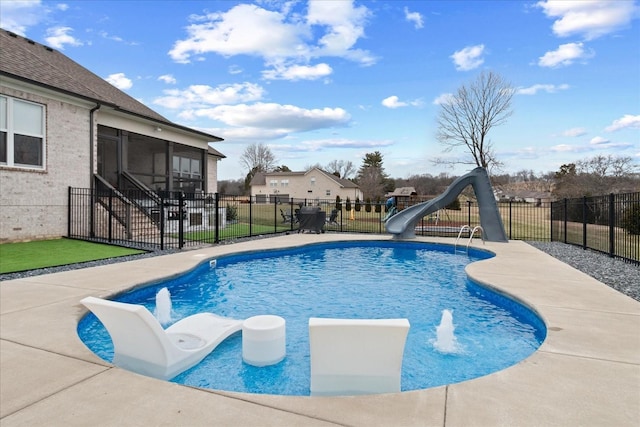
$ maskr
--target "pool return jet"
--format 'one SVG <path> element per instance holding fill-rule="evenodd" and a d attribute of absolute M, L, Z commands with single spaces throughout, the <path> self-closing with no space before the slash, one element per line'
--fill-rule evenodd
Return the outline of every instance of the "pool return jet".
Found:
<path fill-rule="evenodd" d="M 414 205 L 399 212 L 387 219 L 384 226 L 388 232 L 394 235 L 394 239 L 406 239 L 415 238 L 415 227 L 424 216 L 437 211 L 452 203 L 468 185 L 472 186 L 478 202 L 480 218 L 484 240 L 495 242 L 504 242 L 508 241 L 486 169 L 481 167 L 477 167 L 468 173 L 458 178 L 440 195 L 429 201 Z"/>

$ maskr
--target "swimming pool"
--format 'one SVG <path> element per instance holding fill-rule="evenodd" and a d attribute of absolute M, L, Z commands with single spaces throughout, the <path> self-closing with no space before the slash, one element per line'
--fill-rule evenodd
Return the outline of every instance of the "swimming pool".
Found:
<path fill-rule="evenodd" d="M 242 363 L 240 334 L 234 336 L 224 342 L 200 364 L 174 378 L 173 382 L 201 387 L 233 391 L 290 395 L 309 395 L 309 377 L 308 317 L 378 318 L 408 317 L 411 325 L 403 360 L 402 390 L 406 391 L 453 383 L 488 374 L 512 365 L 525 358 L 538 348 L 547 333 L 542 321 L 528 308 L 468 280 L 463 269 L 468 263 L 492 257 L 490 253 L 473 249 L 455 252 L 452 246 L 417 242 L 363 241 L 315 244 L 289 249 L 230 255 L 217 259 L 213 268 L 207 262 L 185 275 L 119 295 L 117 300 L 143 304 L 153 311 L 157 291 L 165 286 L 171 291 L 175 320 L 197 312 L 210 311 L 220 315 L 242 319 L 261 314 L 273 314 L 285 317 L 287 324 L 287 355 L 284 361 L 271 367 L 258 368 Z M 112 359 L 113 351 L 108 334 L 93 315 L 88 315 L 79 324 L 78 333 L 87 346 L 107 361 Z M 435 346 L 436 329 L 444 309 L 452 311 L 459 351 L 448 354 L 440 353 Z"/>

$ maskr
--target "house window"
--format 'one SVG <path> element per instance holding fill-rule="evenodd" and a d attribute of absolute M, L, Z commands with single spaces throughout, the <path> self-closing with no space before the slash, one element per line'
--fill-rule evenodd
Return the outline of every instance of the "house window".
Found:
<path fill-rule="evenodd" d="M 316 178 L 315 177 L 311 177 L 310 184 L 312 186 L 314 186 L 316 182 Z"/>
<path fill-rule="evenodd" d="M 288 187 L 289 183 L 289 182 L 288 178 L 287 180 L 281 180 L 281 186 L 284 187 Z"/>
<path fill-rule="evenodd" d="M 15 167 L 44 168 L 44 128 L 45 111 L 43 105 L 9 97 L 0 96 L 0 164 Z"/>
<path fill-rule="evenodd" d="M 326 191 L 326 196 L 331 196 L 331 191 L 332 190 L 328 189 Z"/>
<path fill-rule="evenodd" d="M 201 189 L 202 174 L 201 169 L 201 163 L 199 159 L 177 156 L 173 156 L 173 173 L 175 189 L 179 188 L 187 192 L 192 192 Z"/>

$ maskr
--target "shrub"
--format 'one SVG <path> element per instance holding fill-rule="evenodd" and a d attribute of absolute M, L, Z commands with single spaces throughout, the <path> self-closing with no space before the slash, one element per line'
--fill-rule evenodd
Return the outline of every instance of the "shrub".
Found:
<path fill-rule="evenodd" d="M 455 200 L 445 207 L 445 209 L 452 210 L 461 210 L 460 200 L 457 198 Z"/>
<path fill-rule="evenodd" d="M 356 197 L 355 202 L 355 210 L 356 212 L 360 212 L 361 210 L 361 202 L 358 197 L 357 199 Z"/>
<path fill-rule="evenodd" d="M 346 211 L 351 211 L 351 201 L 349 197 L 347 197 L 345 205 Z"/>
<path fill-rule="evenodd" d="M 341 200 L 339 194 L 338 196 L 337 194 L 336 199 L 335 209 L 339 211 L 341 210 L 342 206 Z"/>
<path fill-rule="evenodd" d="M 366 200 L 365 207 L 365 211 L 368 213 L 370 213 L 372 209 L 371 204 L 371 199 L 368 197 Z"/>
<path fill-rule="evenodd" d="M 625 211 L 623 215 L 621 224 L 622 228 L 626 230 L 628 234 L 636 235 L 640 235 L 640 203 L 633 203 L 630 208 Z"/>
<path fill-rule="evenodd" d="M 228 203 L 226 206 L 226 220 L 230 222 L 235 221 L 239 218 L 238 217 L 237 207 L 233 206 L 232 205 Z"/>

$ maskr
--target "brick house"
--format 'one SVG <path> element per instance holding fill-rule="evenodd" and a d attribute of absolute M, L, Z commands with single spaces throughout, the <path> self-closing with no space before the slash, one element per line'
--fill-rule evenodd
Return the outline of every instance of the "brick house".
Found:
<path fill-rule="evenodd" d="M 151 195 L 161 192 L 217 192 L 217 162 L 226 157 L 208 144 L 223 140 L 218 137 L 173 123 L 56 50 L 4 30 L 0 31 L 0 242 L 60 237 L 67 234 L 68 187 L 89 188 L 103 187 L 121 191 L 132 187 Z"/>
<path fill-rule="evenodd" d="M 313 168 L 305 172 L 279 172 L 257 173 L 251 181 L 251 195 L 258 201 L 269 201 L 278 200 L 286 203 L 290 198 L 297 199 L 303 199 L 313 202 L 321 200 L 334 199 L 338 196 L 343 200 L 349 199 L 353 201 L 358 200 L 363 201 L 363 195 L 358 185 L 349 180 L 340 178 L 317 168 Z"/>

